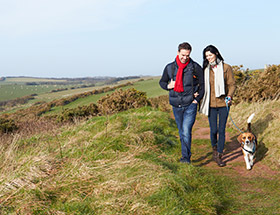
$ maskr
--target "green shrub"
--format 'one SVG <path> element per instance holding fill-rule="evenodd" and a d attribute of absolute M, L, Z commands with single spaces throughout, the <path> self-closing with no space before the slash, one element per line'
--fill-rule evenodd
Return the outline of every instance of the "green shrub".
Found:
<path fill-rule="evenodd" d="M 245 72 L 242 70 L 243 66 L 244 65 L 239 65 L 241 66 L 232 66 L 233 71 L 235 80 L 236 80 L 236 84 L 238 85 L 244 83 L 248 77 L 248 76 L 247 72 Z"/>
<path fill-rule="evenodd" d="M 133 88 L 129 88 L 131 89 L 123 90 L 121 89 L 117 90 L 111 94 L 100 98 L 97 103 L 98 103 L 98 107 L 100 111 L 104 114 L 111 114 L 130 109 L 135 108 L 139 108 L 145 106 L 150 106 L 151 104 L 149 100 L 148 100 L 145 92 L 138 91 Z"/>
<path fill-rule="evenodd" d="M 0 133 L 7 133 L 12 132 L 18 129 L 18 128 L 13 120 L 9 119 L 0 118 Z"/>
<path fill-rule="evenodd" d="M 76 108 L 72 109 L 65 109 L 61 114 L 57 116 L 57 120 L 60 122 L 64 122 L 68 121 L 73 122 L 75 118 L 83 118 L 91 116 L 95 116 L 98 115 L 99 111 L 97 105 L 93 103 L 92 104 L 85 106 L 80 106 Z"/>

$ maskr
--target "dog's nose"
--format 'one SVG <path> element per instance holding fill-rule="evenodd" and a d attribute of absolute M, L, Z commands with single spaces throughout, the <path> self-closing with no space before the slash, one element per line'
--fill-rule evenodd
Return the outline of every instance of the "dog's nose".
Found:
<path fill-rule="evenodd" d="M 245 143 L 248 144 L 251 142 L 248 140 L 246 140 Z"/>

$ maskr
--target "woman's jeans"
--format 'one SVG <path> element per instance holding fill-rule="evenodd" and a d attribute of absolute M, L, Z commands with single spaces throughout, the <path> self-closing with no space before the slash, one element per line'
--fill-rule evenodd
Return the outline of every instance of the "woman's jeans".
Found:
<path fill-rule="evenodd" d="M 228 111 L 226 107 L 211 108 L 210 106 L 208 120 L 209 120 L 210 130 L 210 135 L 211 143 L 212 147 L 213 147 L 217 146 L 217 150 L 219 153 L 223 153 L 225 140 L 225 131 L 228 115 Z M 219 118 L 219 125 L 217 125 L 217 122 Z M 217 139 L 217 134 L 219 134 L 219 139 Z"/>
<path fill-rule="evenodd" d="M 191 152 L 191 146 L 192 130 L 193 124 L 194 124 L 197 112 L 197 104 L 193 103 L 189 105 L 184 107 L 174 107 L 173 105 L 173 112 L 175 119 L 179 132 L 180 139 L 181 145 L 182 159 L 187 161 L 190 162 Z"/>

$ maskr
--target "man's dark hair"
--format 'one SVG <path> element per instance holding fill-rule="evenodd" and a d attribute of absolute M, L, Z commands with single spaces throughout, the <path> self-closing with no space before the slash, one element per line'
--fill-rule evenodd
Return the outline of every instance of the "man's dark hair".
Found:
<path fill-rule="evenodd" d="M 192 48 L 191 45 L 189 43 L 186 42 L 179 44 L 178 49 L 179 53 L 181 51 L 179 50 L 185 49 L 186 50 L 190 50 L 191 52 Z"/>

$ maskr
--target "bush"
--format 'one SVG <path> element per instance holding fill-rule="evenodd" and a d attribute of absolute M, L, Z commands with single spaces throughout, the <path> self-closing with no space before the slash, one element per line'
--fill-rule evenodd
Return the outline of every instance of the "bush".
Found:
<path fill-rule="evenodd" d="M 7 133 L 12 132 L 18 129 L 18 128 L 14 122 L 13 120 L 9 119 L 0 118 L 0 133 Z"/>
<path fill-rule="evenodd" d="M 169 103 L 169 96 L 167 95 L 161 95 L 163 96 L 154 97 L 156 98 L 151 98 L 149 99 L 153 108 L 157 108 L 162 111 L 167 112 L 172 112 L 172 107 Z"/>
<path fill-rule="evenodd" d="M 2 101 L 0 102 L 0 106 L 14 107 L 15 106 L 20 104 L 24 104 L 28 102 L 30 100 L 34 99 L 34 96 L 38 95 L 36 94 L 31 94 L 33 95 L 24 96 L 20 98 L 17 98 L 12 100 Z"/>
<path fill-rule="evenodd" d="M 236 80 L 236 83 L 237 85 L 242 84 L 251 77 L 249 75 L 248 73 L 249 71 L 248 69 L 245 71 L 243 71 L 243 65 L 239 65 L 241 66 L 232 66 L 233 71 L 235 80 Z"/>
<path fill-rule="evenodd" d="M 92 103 L 92 104 L 85 106 L 80 106 L 76 108 L 72 109 L 65 109 L 61 114 L 57 116 L 57 120 L 60 122 L 64 122 L 68 121 L 73 122 L 75 118 L 81 119 L 82 118 L 93 116 L 95 116 L 99 114 L 99 112 L 98 108 L 96 104 Z"/>
<path fill-rule="evenodd" d="M 145 106 L 150 106 L 151 104 L 149 100 L 148 100 L 145 92 L 138 91 L 133 88 L 129 88 L 131 89 L 123 90 L 121 89 L 117 90 L 111 94 L 100 98 L 98 101 L 98 107 L 100 111 L 104 114 L 111 114 L 119 112 L 134 108 L 139 108 Z"/>
<path fill-rule="evenodd" d="M 280 95 L 280 65 L 272 65 L 262 72 L 257 72 L 253 73 L 253 76 L 243 84 L 238 85 L 235 94 L 235 101 L 238 102 L 244 101 L 249 102 L 263 101 L 269 99 L 278 99 Z"/>

